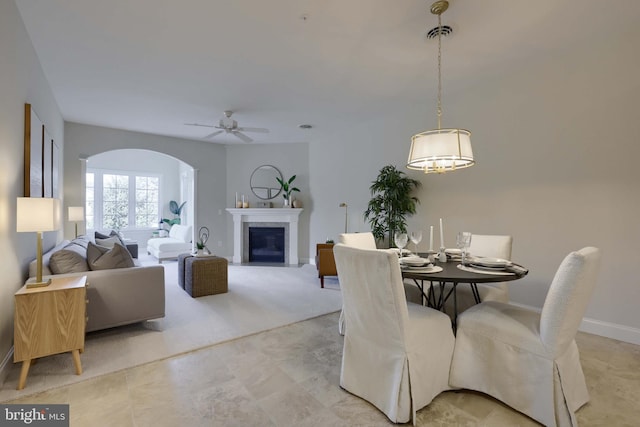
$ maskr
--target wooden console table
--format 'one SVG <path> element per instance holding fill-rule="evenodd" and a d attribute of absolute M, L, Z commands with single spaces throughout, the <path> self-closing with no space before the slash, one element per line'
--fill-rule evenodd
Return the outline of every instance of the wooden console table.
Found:
<path fill-rule="evenodd" d="M 74 277 L 54 278 L 48 287 L 29 288 L 25 285 L 15 293 L 14 342 L 14 363 L 23 361 L 17 390 L 24 389 L 30 365 L 34 359 L 65 352 L 71 352 L 74 360 L 76 374 L 80 375 L 82 371 L 79 352 L 84 351 L 84 343 L 86 320 L 86 276 Z"/>

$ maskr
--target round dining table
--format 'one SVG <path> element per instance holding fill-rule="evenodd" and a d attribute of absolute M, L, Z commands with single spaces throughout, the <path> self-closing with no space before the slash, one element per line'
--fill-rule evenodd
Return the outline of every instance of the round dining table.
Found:
<path fill-rule="evenodd" d="M 476 303 L 480 303 L 481 299 L 477 286 L 478 283 L 493 283 L 517 280 L 525 276 L 513 273 L 507 274 L 503 271 L 498 271 L 494 272 L 488 271 L 482 273 L 465 270 L 458 268 L 460 260 L 449 260 L 446 262 L 434 262 L 434 266 L 442 267 L 442 271 L 428 272 L 406 268 L 402 268 L 402 277 L 405 279 L 412 279 L 421 292 L 423 305 L 426 299 L 427 306 L 443 311 L 445 302 L 451 297 L 453 298 L 454 311 L 452 321 L 452 325 L 455 332 L 457 325 L 457 303 L 456 288 L 460 283 L 469 284 Z M 424 291 L 424 281 L 432 283 L 426 295 Z M 437 297 L 433 291 L 434 287 L 434 283 L 438 285 L 440 291 Z M 446 285 L 451 284 L 451 289 L 446 293 Z"/>

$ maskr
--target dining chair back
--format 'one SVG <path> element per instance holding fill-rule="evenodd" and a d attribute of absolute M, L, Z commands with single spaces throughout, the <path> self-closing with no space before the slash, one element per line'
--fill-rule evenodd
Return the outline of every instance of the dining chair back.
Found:
<path fill-rule="evenodd" d="M 450 384 L 455 387 L 470 389 L 486 393 L 547 426 L 577 426 L 575 412 L 589 400 L 589 396 L 575 338 L 579 326 L 596 283 L 600 261 L 600 252 L 597 248 L 587 247 L 567 255 L 559 266 L 548 291 L 541 313 L 519 306 L 494 301 L 482 302 L 459 315 L 456 343 L 451 369 Z"/>
<path fill-rule="evenodd" d="M 600 255 L 598 249 L 589 247 L 570 254 L 563 260 L 550 286 L 542 309 L 540 321 L 540 336 L 547 349 L 557 356 L 564 353 L 574 339 L 588 305 L 596 283 Z"/>
<path fill-rule="evenodd" d="M 487 235 L 473 234 L 469 248 L 469 252 L 470 256 L 489 257 L 511 260 L 513 237 L 506 235 Z M 492 301 L 509 302 L 509 286 L 507 282 L 496 282 L 494 283 L 477 284 L 479 295 L 481 301 Z M 471 287 L 466 285 L 458 285 L 456 290 L 457 306 L 458 313 L 460 313 L 476 304 Z M 454 311 L 453 302 L 451 298 L 445 302 L 445 311 L 454 316 Z M 450 290 L 451 285 L 445 285 L 446 292 Z"/>
<path fill-rule="evenodd" d="M 488 235 L 472 234 L 471 242 L 468 250 L 469 254 L 475 256 L 500 258 L 508 260 L 511 260 L 512 246 L 513 240 L 512 236 L 502 235 Z"/>
<path fill-rule="evenodd" d="M 339 242 L 348 246 L 361 249 L 376 249 L 376 244 L 374 236 L 371 232 L 365 232 L 361 233 L 343 233 L 339 235 Z M 340 314 L 338 326 L 339 335 L 344 335 L 346 325 L 344 313 L 344 301 L 343 303 L 343 307 Z"/>
<path fill-rule="evenodd" d="M 354 248 L 341 243 L 334 246 L 334 253 L 343 296 L 346 320 L 349 326 L 345 332 L 340 381 L 340 385 L 346 390 L 370 402 L 383 412 L 392 422 L 403 423 L 415 418 L 415 412 L 430 403 L 440 392 L 449 389 L 448 376 L 455 341 L 448 316 L 436 310 L 407 302 L 397 255 L 388 251 Z"/>
<path fill-rule="evenodd" d="M 342 243 L 348 246 L 364 249 L 376 249 L 376 244 L 374 236 L 371 232 L 365 232 L 361 233 L 344 233 L 340 234 L 339 239 L 339 243 Z"/>

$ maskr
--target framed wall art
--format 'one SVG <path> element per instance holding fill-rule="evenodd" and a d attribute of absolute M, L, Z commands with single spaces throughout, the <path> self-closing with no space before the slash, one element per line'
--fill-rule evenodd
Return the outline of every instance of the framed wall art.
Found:
<path fill-rule="evenodd" d="M 44 156 L 43 152 L 44 136 L 44 125 L 33 110 L 28 102 L 25 106 L 25 118 L 24 129 L 25 133 L 24 140 L 24 197 L 43 197 L 44 193 L 43 164 Z"/>

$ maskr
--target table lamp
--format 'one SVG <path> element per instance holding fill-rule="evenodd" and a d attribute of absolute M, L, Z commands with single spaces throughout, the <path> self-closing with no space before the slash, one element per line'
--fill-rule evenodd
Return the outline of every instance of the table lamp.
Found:
<path fill-rule="evenodd" d="M 54 231 L 59 229 L 60 219 L 60 200 L 52 198 L 20 197 L 17 199 L 16 220 L 17 226 L 16 228 L 17 232 L 37 232 L 37 271 L 36 282 L 27 284 L 27 288 L 49 286 L 51 279 L 43 283 L 42 276 L 42 233 L 48 231 Z"/>
<path fill-rule="evenodd" d="M 84 207 L 70 206 L 68 209 L 68 222 L 75 222 L 75 237 L 78 238 L 78 222 L 81 222 L 85 220 L 84 215 Z"/>

